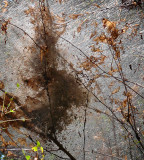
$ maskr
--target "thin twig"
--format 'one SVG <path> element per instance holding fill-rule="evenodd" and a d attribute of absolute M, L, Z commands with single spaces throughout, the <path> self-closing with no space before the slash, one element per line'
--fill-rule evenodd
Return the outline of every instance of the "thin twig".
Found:
<path fill-rule="evenodd" d="M 27 119 L 24 118 L 20 119 L 14 119 L 10 120 L 0 121 L 0 124 L 3 123 L 16 121 L 31 121 L 33 119 Z"/>
<path fill-rule="evenodd" d="M 84 122 L 83 135 L 84 142 L 83 147 L 83 152 L 84 160 L 85 160 L 85 152 L 86 138 L 86 130 L 87 116 L 87 111 L 89 100 L 88 101 L 89 97 L 89 91 L 87 94 L 86 105 L 84 111 Z"/>

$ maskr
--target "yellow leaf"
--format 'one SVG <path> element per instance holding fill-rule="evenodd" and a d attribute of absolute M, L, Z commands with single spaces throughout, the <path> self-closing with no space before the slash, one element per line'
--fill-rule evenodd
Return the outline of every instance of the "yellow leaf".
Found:
<path fill-rule="evenodd" d="M 8 2 L 6 1 L 2 1 L 5 3 L 4 7 L 6 8 L 8 6 Z"/>
<path fill-rule="evenodd" d="M 39 151 L 38 150 L 38 147 L 36 146 L 31 149 L 35 152 Z"/>
<path fill-rule="evenodd" d="M 41 152 L 43 153 L 44 152 L 43 147 L 40 147 Z"/>

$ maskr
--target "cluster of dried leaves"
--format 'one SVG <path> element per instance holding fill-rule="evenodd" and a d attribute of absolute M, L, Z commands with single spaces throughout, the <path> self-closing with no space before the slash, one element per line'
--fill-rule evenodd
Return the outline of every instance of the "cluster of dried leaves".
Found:
<path fill-rule="evenodd" d="M 139 146 L 144 150 L 144 146 L 142 140 L 143 130 L 142 128 L 141 132 L 137 130 L 137 122 L 139 118 L 144 121 L 143 114 L 144 113 L 140 113 L 140 108 L 133 104 L 134 99 L 134 95 L 139 95 L 143 98 L 138 92 L 139 85 L 135 85 L 131 87 L 125 82 L 130 81 L 124 77 L 123 69 L 121 65 L 121 54 L 123 54 L 123 49 L 121 37 L 126 34 L 127 34 L 127 30 L 131 29 L 131 33 L 128 34 L 127 38 L 130 39 L 137 35 L 137 28 L 140 24 L 135 24 L 133 25 L 127 24 L 122 28 L 118 30 L 117 25 L 121 22 L 114 22 L 104 18 L 102 21 L 105 32 L 103 32 L 99 35 L 97 35 L 97 28 L 91 33 L 90 37 L 96 44 L 91 46 L 91 50 L 94 54 L 89 57 L 86 57 L 86 60 L 80 65 L 86 73 L 91 73 L 87 81 L 87 86 L 92 90 L 97 91 L 97 94 L 95 95 L 100 103 L 106 106 L 106 108 L 111 112 L 106 112 L 106 114 L 112 113 L 113 115 L 117 117 L 116 114 L 121 115 L 121 117 L 117 119 L 123 127 L 127 125 L 131 128 L 134 133 L 135 138 L 139 141 Z M 99 78 L 106 79 L 110 79 L 110 85 L 107 84 L 110 91 L 110 95 L 109 103 L 107 103 L 108 97 L 105 98 L 103 90 L 104 86 L 100 83 Z M 108 48 L 107 53 L 97 46 L 102 43 L 107 44 Z M 94 110 L 98 113 L 104 113 L 96 108 Z M 111 63 L 107 64 L 105 63 L 109 62 L 111 56 Z M 128 138 L 133 135 L 130 132 Z M 119 99 L 117 95 L 122 95 Z M 78 18 L 79 14 L 74 17 Z M 81 74 L 84 72 L 82 71 L 79 73 Z M 113 106 L 109 106 L 110 103 Z M 122 22 L 126 20 L 121 20 Z M 123 98 L 123 100 L 119 100 Z M 119 75 L 119 77 L 116 76 Z"/>

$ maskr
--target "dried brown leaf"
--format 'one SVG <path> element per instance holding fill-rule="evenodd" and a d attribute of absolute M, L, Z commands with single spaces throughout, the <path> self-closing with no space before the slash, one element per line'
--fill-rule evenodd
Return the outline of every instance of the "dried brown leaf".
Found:
<path fill-rule="evenodd" d="M 134 85 L 132 88 L 133 90 L 137 92 L 139 90 L 139 86 L 138 85 Z"/>
<path fill-rule="evenodd" d="M 0 88 L 1 90 L 4 89 L 4 84 L 1 80 L 0 82 Z"/>
<path fill-rule="evenodd" d="M 35 8 L 29 7 L 30 8 L 26 10 L 23 12 L 27 15 L 33 13 L 34 9 Z"/>
<path fill-rule="evenodd" d="M 125 155 L 124 159 L 127 160 L 127 155 Z"/>
<path fill-rule="evenodd" d="M 108 87 L 111 88 L 113 86 L 115 82 L 113 80 L 109 85 Z"/>
<path fill-rule="evenodd" d="M 6 146 L 5 147 L 8 145 L 6 141 L 5 140 L 2 135 L 0 135 L 1 143 L 2 141 L 2 146 Z"/>
<path fill-rule="evenodd" d="M 91 33 L 90 39 L 96 35 L 98 33 L 95 31 Z"/>
<path fill-rule="evenodd" d="M 10 141 L 9 140 L 8 145 L 13 146 L 18 146 L 12 141 Z"/>
<path fill-rule="evenodd" d="M 26 139 L 24 138 L 18 138 L 18 142 L 23 146 L 23 145 L 27 146 Z"/>
<path fill-rule="evenodd" d="M 98 95 L 101 93 L 101 89 L 98 83 L 96 83 L 95 87 Z"/>
<path fill-rule="evenodd" d="M 103 19 L 103 26 L 106 27 L 107 27 L 107 29 L 109 32 L 113 30 L 115 27 L 116 29 L 116 23 L 108 20 L 104 18 Z"/>
<path fill-rule="evenodd" d="M 112 76 L 113 74 L 113 72 L 111 70 L 107 73 Z"/>
<path fill-rule="evenodd" d="M 96 79 L 100 77 L 99 73 L 98 75 L 97 73 L 94 77 L 94 79 Z"/>
<path fill-rule="evenodd" d="M 65 18 L 63 17 L 61 17 L 57 15 L 55 15 L 55 16 L 57 23 L 64 23 L 65 22 Z"/>
<path fill-rule="evenodd" d="M 78 34 L 81 30 L 81 24 L 77 29 Z"/>
<path fill-rule="evenodd" d="M 98 25 L 99 24 L 95 21 L 94 21 L 90 24 L 93 25 L 95 26 L 93 27 L 97 27 Z"/>
<path fill-rule="evenodd" d="M 126 92 L 125 95 L 131 99 L 132 98 L 132 94 L 130 92 Z"/>
<path fill-rule="evenodd" d="M 100 58 L 100 60 L 99 64 L 103 64 L 105 60 L 106 56 L 102 55 Z"/>
<path fill-rule="evenodd" d="M 118 92 L 119 92 L 120 88 L 120 86 L 111 92 L 113 93 L 111 94 L 114 94 Z"/>
<path fill-rule="evenodd" d="M 97 8 L 101 8 L 98 4 L 94 3 L 93 6 L 96 6 Z"/>
<path fill-rule="evenodd" d="M 60 5 L 62 2 L 62 0 L 59 0 Z"/>
<path fill-rule="evenodd" d="M 125 108 L 127 105 L 127 99 L 125 99 L 122 104 L 123 107 Z"/>
<path fill-rule="evenodd" d="M 74 20 L 78 18 L 78 17 L 82 15 L 83 14 L 72 14 L 68 16 L 70 17 L 68 18 L 70 18 Z"/>
<path fill-rule="evenodd" d="M 98 48 L 95 48 L 94 44 L 91 49 L 92 52 L 104 52 Z"/>
<path fill-rule="evenodd" d="M 2 25 L 1 28 L 1 29 L 6 35 L 7 32 L 7 25 L 9 24 L 10 20 L 5 21 Z"/>
<path fill-rule="evenodd" d="M 111 71 L 114 72 L 118 72 L 118 69 L 111 68 Z"/>
<path fill-rule="evenodd" d="M 121 71 L 122 70 L 121 65 L 119 62 L 118 67 L 118 71 Z"/>
<path fill-rule="evenodd" d="M 7 156 L 7 157 L 11 157 L 12 156 L 13 157 L 17 155 L 13 153 L 14 152 L 8 151 Z"/>
<path fill-rule="evenodd" d="M 102 42 L 106 43 L 107 41 L 107 36 L 106 38 L 105 34 L 101 34 L 100 36 L 93 39 L 94 42 L 95 40 L 98 44 L 98 42 Z"/>
<path fill-rule="evenodd" d="M 98 113 L 102 113 L 103 112 L 98 109 L 93 109 Z"/>

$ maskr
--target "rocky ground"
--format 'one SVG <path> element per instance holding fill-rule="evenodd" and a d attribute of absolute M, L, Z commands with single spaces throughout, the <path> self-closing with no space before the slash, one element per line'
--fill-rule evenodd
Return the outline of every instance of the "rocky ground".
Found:
<path fill-rule="evenodd" d="M 132 82 L 144 85 L 144 74 L 143 76 L 144 64 L 143 62 L 144 58 L 144 25 L 143 20 L 144 14 L 142 8 L 138 6 L 130 8 L 122 4 L 120 0 L 105 1 L 93 0 L 89 0 L 85 1 L 81 0 L 65 0 L 57 2 L 53 0 L 49 0 L 50 14 L 55 16 L 54 27 L 58 28 L 56 33 L 53 29 L 55 35 L 52 37 L 48 37 L 48 41 L 50 52 L 49 58 L 51 63 L 48 71 L 49 82 L 49 96 L 44 88 L 45 80 L 43 76 L 44 65 L 41 63 L 39 49 L 35 49 L 35 42 L 42 44 L 41 40 L 36 37 L 37 35 L 31 22 L 31 16 L 26 14 L 28 7 L 35 7 L 35 3 L 27 1 L 13 1 L 11 0 L 6 8 L 8 10 L 3 10 L 4 6 L 1 0 L 1 15 L 0 19 L 10 19 L 7 32 L 7 38 L 4 34 L 0 34 L 0 79 L 4 84 L 4 90 L 12 94 L 18 98 L 19 104 L 16 105 L 22 109 L 17 116 L 22 117 L 32 118 L 33 125 L 27 123 L 20 127 L 20 131 L 26 135 L 30 135 L 35 140 L 39 140 L 42 144 L 44 148 L 53 148 L 57 149 L 58 147 L 46 138 L 47 133 L 54 124 L 58 140 L 62 143 L 65 148 L 78 160 L 91 160 L 130 159 L 130 150 L 128 142 L 125 138 L 125 134 L 121 126 L 111 118 L 98 111 L 109 113 L 108 109 L 97 101 L 99 100 L 93 95 L 98 95 L 98 97 L 103 97 L 106 103 L 110 106 L 114 108 L 109 100 L 110 92 L 108 85 L 114 80 L 110 78 L 99 77 L 92 85 L 87 87 L 89 91 L 85 89 L 84 85 L 88 85 L 89 80 L 98 73 L 94 68 L 91 72 L 84 70 L 84 76 L 76 73 L 82 70 L 81 64 L 88 57 L 99 53 L 92 51 L 91 46 L 94 45 L 98 48 L 103 51 L 103 55 L 106 56 L 105 65 L 100 66 L 107 72 L 112 63 L 111 52 L 108 45 L 104 43 L 97 44 L 90 36 L 96 31 L 98 36 L 105 31 L 102 22 L 103 18 L 117 22 L 117 28 L 120 30 L 125 29 L 126 23 L 131 25 L 127 32 L 118 38 L 122 40 L 123 51 L 121 51 L 121 63 L 125 77 Z M 116 99 L 124 100 L 123 96 L 124 86 L 115 80 L 112 90 L 120 87 L 120 91 L 112 96 Z M 134 104 L 143 111 L 143 107 L 144 101 L 142 97 L 134 93 Z M 135 159 L 142 160 L 142 156 L 133 145 L 132 151 Z M 19 133 L 19 137 L 13 128 L 8 128 L 15 136 L 15 140 L 25 137 Z M 67 157 L 64 153 L 60 151 L 52 152 L 64 157 Z M 138 91 L 141 96 L 144 92 L 143 87 L 139 87 Z M 51 154 L 46 152 L 46 159 L 50 158 Z M 142 131 L 141 119 L 138 125 Z M 32 142 L 27 137 L 27 143 L 30 144 Z M 128 83 L 130 87 L 134 87 L 134 84 Z M 80 79 L 83 85 L 77 83 Z M 71 17 L 78 13 L 78 17 Z M 115 76 L 119 77 L 119 73 L 115 73 Z M 21 85 L 17 90 L 17 83 Z M 54 156 L 53 159 L 62 159 Z M 51 107 L 53 107 L 52 112 L 51 118 Z M 96 112 L 92 109 L 98 109 Z M 120 19 L 124 19 L 123 23 Z"/>

